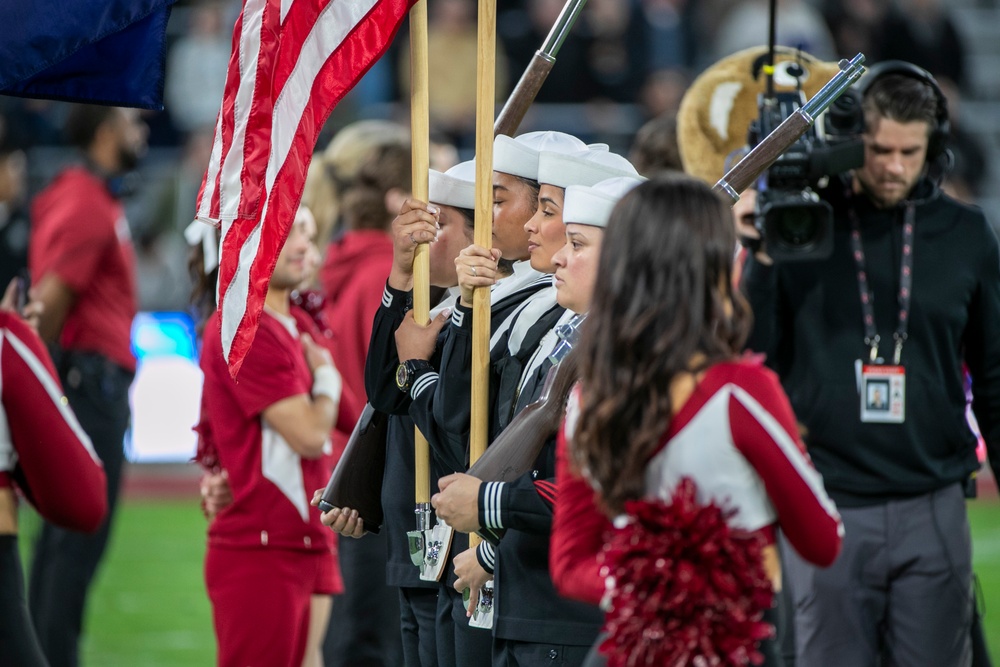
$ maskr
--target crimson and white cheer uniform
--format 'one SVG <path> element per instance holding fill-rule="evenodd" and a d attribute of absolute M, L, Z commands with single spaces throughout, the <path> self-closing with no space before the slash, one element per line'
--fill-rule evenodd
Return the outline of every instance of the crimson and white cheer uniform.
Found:
<path fill-rule="evenodd" d="M 60 526 L 87 532 L 95 530 L 103 519 L 107 505 L 104 492 L 105 478 L 101 463 L 94 452 L 89 439 L 65 401 L 58 377 L 47 351 L 38 336 L 16 315 L 0 311 L 0 397 L 3 407 L 0 417 L 0 486 L 9 487 L 13 481 L 44 518 Z"/>
<path fill-rule="evenodd" d="M 672 419 L 660 447 L 646 466 L 646 495 L 668 501 L 681 478 L 693 479 L 700 503 L 715 503 L 725 510 L 734 510 L 728 521 L 735 528 L 761 532 L 770 544 L 774 542 L 774 529 L 779 527 L 803 558 L 822 567 L 831 564 L 839 552 L 843 531 L 840 518 L 799 438 L 795 417 L 775 374 L 755 360 L 742 360 L 710 366 L 690 397 Z M 566 443 L 572 436 L 579 413 L 578 393 L 573 393 L 559 442 L 558 487 L 550 563 L 556 587 L 565 595 L 598 604 L 605 591 L 605 581 L 598 573 L 597 557 L 610 522 L 595 505 L 594 492 L 585 480 L 572 472 L 567 460 Z"/>
<path fill-rule="evenodd" d="M 11 489 L 16 486 L 46 520 L 59 527 L 91 532 L 100 526 L 107 511 L 106 480 L 103 468 L 89 439 L 66 402 L 57 374 L 41 339 L 16 315 L 0 311 L 0 487 L 12 499 Z M 16 533 L 0 533 L 0 665 L 47 665 L 28 614 Z M 5 523 L 16 527 L 16 517 L 10 515 Z M 5 511 L 14 512 L 13 505 L 7 505 Z"/>
<path fill-rule="evenodd" d="M 284 317 L 265 308 L 256 336 L 235 382 L 231 377 L 221 348 L 218 313 L 213 314 L 206 325 L 201 365 L 205 378 L 199 434 L 217 452 L 219 463 L 227 472 L 234 499 L 209 525 L 205 572 L 208 593 L 213 607 L 220 665 L 300 665 L 308 632 L 310 596 L 343 591 L 332 531 L 322 525 L 319 511 L 308 504 L 314 491 L 325 486 L 332 468 L 327 456 L 313 461 L 300 457 L 262 417 L 263 410 L 284 399 L 311 392 L 313 378 L 305 358 L 294 317 Z"/>

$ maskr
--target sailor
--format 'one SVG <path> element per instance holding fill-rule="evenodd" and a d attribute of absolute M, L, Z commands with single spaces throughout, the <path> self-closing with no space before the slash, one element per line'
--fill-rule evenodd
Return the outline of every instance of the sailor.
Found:
<path fill-rule="evenodd" d="M 495 552 L 488 541 L 477 548 L 478 564 L 486 571 L 494 571 L 495 585 L 494 664 L 549 665 L 555 658 L 574 665 L 583 661 L 595 639 L 603 616 L 597 608 L 560 597 L 555 590 L 547 568 L 555 485 L 555 439 L 553 433 L 542 448 L 530 472 L 511 482 L 485 482 L 468 475 L 453 475 L 439 481 L 442 491 L 432 499 L 441 516 L 458 530 L 478 530 L 500 544 Z M 565 187 L 572 185 L 592 185 L 611 177 L 627 178 L 634 186 L 641 178 L 627 160 L 606 151 L 585 150 L 568 154 L 542 151 L 539 158 L 540 208 L 527 224 L 532 267 L 552 274 L 567 237 L 562 215 Z M 560 339 L 556 332 L 576 314 L 557 303 L 557 288 L 551 285 L 544 294 L 560 317 L 540 332 L 523 349 L 513 348 L 497 366 L 505 370 L 515 367 L 514 384 L 505 384 L 501 378 L 500 392 L 493 403 L 494 421 L 506 425 L 520 409 L 540 398 L 546 373 L 553 363 L 549 358 Z M 535 328 L 541 320 L 530 310 L 542 297 L 538 297 L 519 311 L 511 328 L 515 333 L 525 320 Z"/>
<path fill-rule="evenodd" d="M 399 588 L 401 634 L 406 667 L 452 667 L 466 662 L 457 661 L 455 631 L 470 635 L 463 645 L 483 643 L 480 633 L 463 624 L 457 628 L 452 619 L 449 596 L 439 594 L 445 583 L 423 580 L 412 562 L 406 533 L 414 527 L 414 424 L 408 414 L 410 384 L 423 370 L 437 368 L 438 358 L 404 368 L 405 379 L 399 373 L 401 365 L 394 332 L 408 316 L 412 321 L 413 258 L 417 243 L 429 242 L 430 284 L 448 290 L 431 315 L 438 331 L 447 320 L 448 309 L 458 295 L 454 260 L 460 250 L 472 242 L 475 196 L 475 162 L 467 160 L 442 173 L 431 168 L 428 178 L 430 204 L 408 198 L 392 224 L 393 260 L 379 309 L 375 315 L 365 369 L 365 383 L 370 404 L 377 410 L 388 414 L 385 472 L 382 488 L 383 529 L 387 537 L 388 553 L 386 583 Z M 342 535 L 361 537 L 366 527 L 352 508 L 339 508 L 323 514 L 323 522 Z M 448 470 L 439 457 L 431 456 L 433 478 Z M 448 605 L 442 614 L 438 604 Z"/>

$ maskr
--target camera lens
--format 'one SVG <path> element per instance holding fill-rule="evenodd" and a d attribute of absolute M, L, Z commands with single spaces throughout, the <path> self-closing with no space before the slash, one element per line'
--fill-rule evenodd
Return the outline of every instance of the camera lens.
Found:
<path fill-rule="evenodd" d="M 860 96 L 855 90 L 850 89 L 838 97 L 826 112 L 825 125 L 827 133 L 839 137 L 853 137 L 861 133 L 864 127 Z"/>
<path fill-rule="evenodd" d="M 765 202 L 761 208 L 763 234 L 769 255 L 776 260 L 796 260 L 821 259 L 828 256 L 832 248 L 832 210 L 829 204 L 817 198 L 811 190 L 778 192 L 771 190 L 764 195 Z"/>
<path fill-rule="evenodd" d="M 781 211 L 781 215 L 775 226 L 781 242 L 791 246 L 798 247 L 809 245 L 815 242 L 820 231 L 820 226 L 814 215 L 816 209 L 803 207 L 799 208 L 786 208 Z"/>

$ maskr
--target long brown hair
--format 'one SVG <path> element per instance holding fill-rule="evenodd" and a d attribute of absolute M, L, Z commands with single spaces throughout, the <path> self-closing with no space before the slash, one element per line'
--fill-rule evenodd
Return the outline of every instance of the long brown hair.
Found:
<path fill-rule="evenodd" d="M 191 246 L 188 253 L 187 268 L 192 287 L 189 299 L 190 305 L 190 312 L 196 323 L 196 330 L 200 338 L 208 319 L 217 308 L 216 292 L 218 277 L 218 265 L 206 274 L 204 263 L 204 252 L 202 243 L 198 242 Z M 216 232 L 216 241 L 218 238 L 218 232 Z"/>
<path fill-rule="evenodd" d="M 598 487 L 607 510 L 619 513 L 625 501 L 644 495 L 644 469 L 670 423 L 673 410 L 670 393 L 672 381 L 679 373 L 698 373 L 714 363 L 737 356 L 746 336 L 751 318 L 745 300 L 731 289 L 731 273 L 736 241 L 731 212 L 725 202 L 705 184 L 685 175 L 664 173 L 640 185 L 622 199 L 612 213 L 602 247 L 591 307 L 579 345 L 582 388 L 582 408 L 573 443 L 576 460 Z M 694 359 L 702 360 L 692 368 Z"/>

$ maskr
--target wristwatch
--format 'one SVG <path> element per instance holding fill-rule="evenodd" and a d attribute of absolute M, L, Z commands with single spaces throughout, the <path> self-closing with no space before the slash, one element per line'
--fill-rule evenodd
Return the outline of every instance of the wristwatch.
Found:
<path fill-rule="evenodd" d="M 419 359 L 410 359 L 399 364 L 396 373 L 396 384 L 399 390 L 405 393 L 409 392 L 412 383 L 418 372 L 425 370 L 433 370 L 432 366 L 427 360 Z"/>

